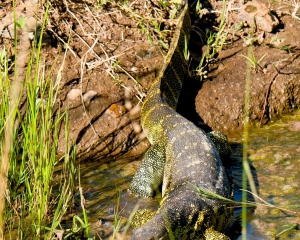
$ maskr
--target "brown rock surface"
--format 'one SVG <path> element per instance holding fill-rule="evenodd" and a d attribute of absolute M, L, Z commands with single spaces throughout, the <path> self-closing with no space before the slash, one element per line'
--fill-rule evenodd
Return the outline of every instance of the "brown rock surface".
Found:
<path fill-rule="evenodd" d="M 300 63 L 299 53 L 295 54 L 291 54 L 279 49 L 271 48 L 267 46 L 258 46 L 252 48 L 256 59 L 260 59 L 265 54 L 265 56 L 259 65 L 254 69 L 251 64 L 251 79 L 250 100 L 249 119 L 251 124 L 259 124 L 261 118 L 264 111 L 262 123 L 265 123 L 284 114 L 292 111 L 300 105 L 300 72 L 297 67 Z M 226 132 L 233 132 L 243 129 L 244 117 L 245 91 L 247 64 L 246 55 L 247 57 L 247 49 L 245 48 L 238 53 L 228 58 L 221 59 L 217 63 L 210 66 L 211 70 L 208 76 L 209 80 L 205 81 L 196 98 L 196 110 L 205 123 L 214 128 Z M 229 49 L 223 52 L 224 56 L 226 51 L 232 51 Z M 267 104 L 264 108 L 265 100 Z"/>
<path fill-rule="evenodd" d="M 261 30 L 268 32 L 272 32 L 279 24 L 279 22 L 275 15 L 272 14 L 265 4 L 259 1 L 250 1 L 244 5 L 240 8 L 238 16 L 238 20 L 241 22 L 245 22 L 251 26 L 251 27 L 260 29 Z"/>

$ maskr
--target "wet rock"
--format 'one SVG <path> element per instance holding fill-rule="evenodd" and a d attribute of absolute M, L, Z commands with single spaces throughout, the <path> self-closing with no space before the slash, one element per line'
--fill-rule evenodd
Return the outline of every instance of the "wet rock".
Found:
<path fill-rule="evenodd" d="M 300 131 L 300 122 L 295 122 L 291 124 L 289 128 L 291 131 Z"/>
<path fill-rule="evenodd" d="M 100 168 L 99 166 L 99 171 L 102 172 L 109 169 L 109 165 L 107 164 L 102 164 Z"/>
<path fill-rule="evenodd" d="M 268 32 L 272 32 L 279 24 L 279 20 L 273 15 L 264 3 L 256 1 L 251 1 L 241 7 L 238 16 L 238 20 L 241 22 L 245 22 L 252 27 L 255 28 Z"/>
<path fill-rule="evenodd" d="M 276 153 L 274 156 L 276 160 L 276 162 L 281 162 L 283 160 L 283 156 L 280 154 Z"/>
<path fill-rule="evenodd" d="M 281 213 L 281 210 L 279 209 L 274 208 L 270 210 L 269 213 L 271 216 L 276 216 Z"/>
<path fill-rule="evenodd" d="M 294 194 L 296 190 L 296 189 L 289 185 L 284 185 L 282 189 L 284 194 Z"/>

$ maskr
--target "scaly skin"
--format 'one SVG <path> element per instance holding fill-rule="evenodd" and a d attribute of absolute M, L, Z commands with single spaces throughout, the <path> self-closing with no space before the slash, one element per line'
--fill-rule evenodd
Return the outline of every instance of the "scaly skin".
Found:
<path fill-rule="evenodd" d="M 133 195 L 149 198 L 153 197 L 155 191 L 162 182 L 162 201 L 159 209 L 151 220 L 141 227 L 135 230 L 131 239 L 135 240 L 160 239 L 167 239 L 170 234 L 175 236 L 175 239 L 199 239 L 214 240 L 229 239 L 223 233 L 231 222 L 232 210 L 223 204 L 220 200 L 205 198 L 198 193 L 195 186 L 205 189 L 227 198 L 232 198 L 232 189 L 219 155 L 218 151 L 210 138 L 200 129 L 175 111 L 183 80 L 187 73 L 187 63 L 183 53 L 185 43 L 188 39 L 190 28 L 190 21 L 187 3 L 182 10 L 170 49 L 163 68 L 150 90 L 148 95 L 143 104 L 141 112 L 142 127 L 147 133 L 151 146 L 145 154 L 140 167 L 134 177 L 129 189 Z"/>

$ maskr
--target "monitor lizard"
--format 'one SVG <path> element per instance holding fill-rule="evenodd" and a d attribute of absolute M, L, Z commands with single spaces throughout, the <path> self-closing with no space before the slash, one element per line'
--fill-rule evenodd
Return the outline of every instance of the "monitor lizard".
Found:
<path fill-rule="evenodd" d="M 202 130 L 176 112 L 176 108 L 182 85 L 183 80 L 187 74 L 187 61 L 184 53 L 189 36 L 191 26 L 188 5 L 186 2 L 182 8 L 170 47 L 163 67 L 150 89 L 141 109 L 141 123 L 151 145 L 143 157 L 141 164 L 130 185 L 129 192 L 139 197 L 152 198 L 157 188 L 162 184 L 162 199 L 159 209 L 147 223 L 134 231 L 131 240 L 167 239 L 170 234 L 177 239 L 200 239 L 213 240 L 230 239 L 223 233 L 230 224 L 232 216 L 232 209 L 225 204 L 221 200 L 204 197 L 197 192 L 196 186 L 210 191 L 226 198 L 232 198 L 232 187 L 220 158 L 218 150 L 210 137 Z"/>

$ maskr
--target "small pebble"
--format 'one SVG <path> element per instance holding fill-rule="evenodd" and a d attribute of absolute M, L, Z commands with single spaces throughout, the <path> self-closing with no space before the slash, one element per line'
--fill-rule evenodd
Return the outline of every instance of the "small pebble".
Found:
<path fill-rule="evenodd" d="M 67 99 L 73 101 L 79 99 L 81 94 L 81 90 L 79 89 L 72 89 L 67 95 Z"/>
<path fill-rule="evenodd" d="M 90 102 L 97 94 L 97 92 L 93 90 L 89 90 L 88 92 L 83 95 L 83 98 L 84 102 Z"/>

